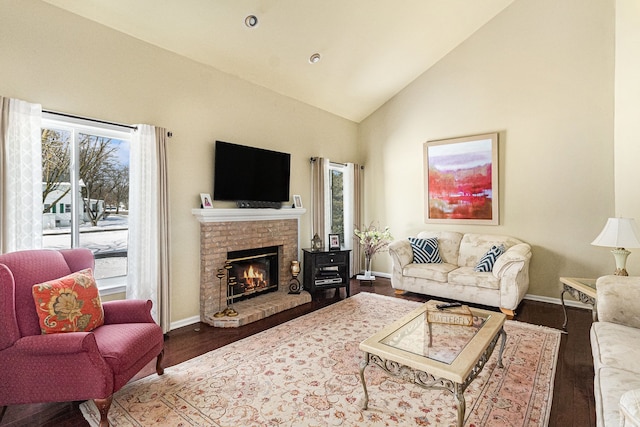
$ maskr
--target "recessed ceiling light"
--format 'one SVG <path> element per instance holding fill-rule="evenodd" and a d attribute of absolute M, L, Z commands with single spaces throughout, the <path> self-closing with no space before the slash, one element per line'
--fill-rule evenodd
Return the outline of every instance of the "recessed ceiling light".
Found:
<path fill-rule="evenodd" d="M 314 64 L 320 61 L 321 57 L 322 56 L 318 53 L 315 53 L 310 56 L 309 61 L 312 64 Z"/>
<path fill-rule="evenodd" d="M 245 25 L 250 28 L 253 28 L 257 26 L 258 24 L 258 18 L 254 15 L 250 15 L 245 18 Z"/>

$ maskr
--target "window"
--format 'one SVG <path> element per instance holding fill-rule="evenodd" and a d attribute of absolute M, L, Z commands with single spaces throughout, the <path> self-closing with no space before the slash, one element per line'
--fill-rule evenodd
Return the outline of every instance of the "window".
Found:
<path fill-rule="evenodd" d="M 42 158 L 43 247 L 54 249 L 85 247 L 91 249 L 96 259 L 95 275 L 100 289 L 121 292 L 126 284 L 127 266 L 129 173 L 129 157 L 130 131 L 114 126 L 104 125 L 73 119 L 54 119 L 52 115 L 44 118 L 42 132 Z"/>
<path fill-rule="evenodd" d="M 329 177 L 326 190 L 328 193 L 325 216 L 325 222 L 329 228 L 326 234 L 339 234 L 341 245 L 345 248 L 352 248 L 353 236 L 353 228 L 352 211 L 353 197 L 352 193 L 353 181 L 353 176 L 348 165 L 336 163 L 329 163 Z"/>

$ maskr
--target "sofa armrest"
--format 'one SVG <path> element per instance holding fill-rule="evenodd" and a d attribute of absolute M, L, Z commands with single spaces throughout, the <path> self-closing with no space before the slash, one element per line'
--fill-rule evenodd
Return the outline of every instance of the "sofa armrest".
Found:
<path fill-rule="evenodd" d="M 517 270 L 519 270 L 526 265 L 527 261 L 531 258 L 531 246 L 525 243 L 521 243 L 510 247 L 507 251 L 497 258 L 492 271 L 493 275 L 497 278 L 502 278 L 512 266 L 518 266 Z"/>
<path fill-rule="evenodd" d="M 65 355 L 89 352 L 99 354 L 99 352 L 94 334 L 90 332 L 70 332 L 63 333 L 36 335 L 23 337 L 16 341 L 13 347 L 14 351 L 31 356 L 46 356 Z"/>
<path fill-rule="evenodd" d="M 13 274 L 6 265 L 0 263 L 0 350 L 10 347 L 20 336 L 15 311 L 15 291 Z"/>
<path fill-rule="evenodd" d="M 640 307 L 637 303 L 640 298 L 640 277 L 608 275 L 598 278 L 596 282 L 597 306 L 598 320 L 604 321 L 640 328 Z"/>
<path fill-rule="evenodd" d="M 105 324 L 139 323 L 155 323 L 155 322 L 150 313 L 152 306 L 152 302 L 149 300 L 114 300 L 114 301 L 103 302 L 104 316 Z"/>
<path fill-rule="evenodd" d="M 413 262 L 413 253 L 410 242 L 406 240 L 398 240 L 393 242 L 389 244 L 388 249 L 389 253 L 391 256 L 394 268 L 398 267 L 400 271 L 407 265 Z"/>

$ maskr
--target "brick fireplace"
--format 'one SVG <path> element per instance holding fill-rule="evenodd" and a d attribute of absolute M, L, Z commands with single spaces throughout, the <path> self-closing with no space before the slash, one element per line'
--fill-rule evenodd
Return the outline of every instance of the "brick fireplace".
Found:
<path fill-rule="evenodd" d="M 194 209 L 192 212 L 200 222 L 200 321 L 219 327 L 237 327 L 310 301 L 310 295 L 304 291 L 298 295 L 289 294 L 290 265 L 292 260 L 299 260 L 299 217 L 307 211 L 303 209 Z M 277 247 L 279 261 L 278 276 L 278 290 L 235 303 L 234 307 L 239 314 L 235 317 L 213 317 L 226 307 L 226 280 L 222 279 L 222 290 L 220 286 L 220 280 L 216 275 L 227 259 L 229 252 L 240 251 L 267 247 Z"/>

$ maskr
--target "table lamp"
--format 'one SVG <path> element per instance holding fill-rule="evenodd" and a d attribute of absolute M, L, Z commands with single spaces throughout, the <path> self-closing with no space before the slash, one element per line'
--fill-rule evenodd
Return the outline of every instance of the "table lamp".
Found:
<path fill-rule="evenodd" d="M 640 233 L 636 224 L 633 218 L 609 218 L 602 231 L 591 244 L 596 246 L 613 247 L 611 251 L 615 259 L 616 267 L 615 275 L 629 276 L 625 268 L 627 256 L 631 253 L 625 248 L 640 248 Z"/>

